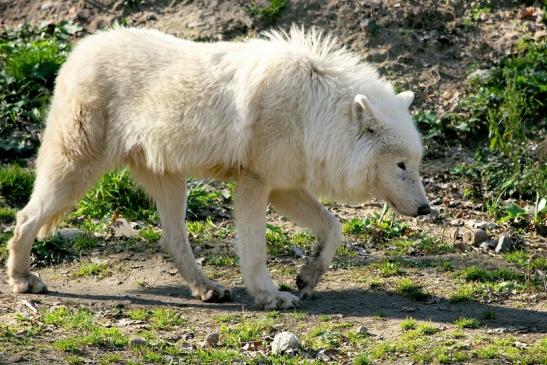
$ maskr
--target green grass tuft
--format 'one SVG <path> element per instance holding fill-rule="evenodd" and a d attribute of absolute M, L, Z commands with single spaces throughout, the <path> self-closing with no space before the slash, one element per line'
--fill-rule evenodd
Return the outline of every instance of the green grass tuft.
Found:
<path fill-rule="evenodd" d="M 10 206 L 21 207 L 25 205 L 28 201 L 33 188 L 34 178 L 33 172 L 28 169 L 15 165 L 6 165 L 4 166 L 0 166 L 0 195 L 4 197 Z"/>
<path fill-rule="evenodd" d="M 460 318 L 454 321 L 454 323 L 457 327 L 462 328 L 478 328 L 481 324 L 479 320 L 473 318 L 461 317 Z"/>
<path fill-rule="evenodd" d="M 418 301 L 423 301 L 427 299 L 430 295 L 424 291 L 422 287 L 411 279 L 409 278 L 403 278 L 398 281 L 397 286 L 397 292 L 401 295 L 406 296 Z"/>

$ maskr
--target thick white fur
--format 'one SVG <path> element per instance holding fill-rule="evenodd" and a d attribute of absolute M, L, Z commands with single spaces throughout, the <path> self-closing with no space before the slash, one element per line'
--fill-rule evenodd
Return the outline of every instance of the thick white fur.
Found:
<path fill-rule="evenodd" d="M 162 244 L 172 256 L 177 267 L 196 295 L 205 300 L 226 300 L 230 292 L 206 278 L 194 261 L 183 220 L 186 176 L 236 179 L 235 216 L 239 239 L 238 249 L 242 275 L 249 291 L 259 305 L 268 308 L 287 308 L 297 304 L 298 297 L 278 290 L 266 269 L 265 213 L 268 200 L 283 213 L 313 230 L 320 242 L 296 280 L 302 296 L 310 295 L 320 277 L 328 268 L 340 239 L 340 224 L 312 195 L 317 194 L 340 200 L 362 201 L 376 196 L 385 199 L 403 214 L 416 215 L 417 207 L 427 203 L 418 173 L 422 150 L 419 136 L 408 112 L 413 95 L 409 92 L 396 95 L 389 83 L 379 77 L 376 71 L 352 53 L 336 46 L 335 39 L 292 27 L 290 33 L 269 32 L 264 39 L 255 39 L 240 43 L 197 43 L 183 40 L 152 30 L 119 28 L 89 36 L 80 42 L 60 71 L 37 164 L 37 179 L 30 203 L 19 213 L 15 234 L 9 244 L 8 277 L 15 292 L 41 292 L 46 286 L 30 272 L 29 261 L 30 248 L 37 233 L 46 234 L 78 198 L 106 171 L 127 165 L 157 204 L 163 228 Z M 406 164 L 405 171 L 396 165 L 401 162 Z"/>

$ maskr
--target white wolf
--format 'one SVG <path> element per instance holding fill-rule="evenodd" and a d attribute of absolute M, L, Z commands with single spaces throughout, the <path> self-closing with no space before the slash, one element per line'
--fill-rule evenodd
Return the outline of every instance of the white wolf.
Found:
<path fill-rule="evenodd" d="M 234 199 L 241 273 L 248 290 L 258 305 L 267 308 L 289 308 L 299 303 L 299 297 L 278 290 L 267 270 L 265 228 L 268 201 L 283 214 L 312 230 L 319 241 L 296 280 L 300 297 L 309 296 L 330 263 L 340 241 L 340 223 L 313 195 L 321 195 L 342 201 L 363 201 L 375 196 L 383 199 L 403 215 L 428 214 L 429 208 L 419 173 L 423 145 L 408 110 L 413 98 L 413 92 L 394 93 L 392 87 L 354 53 L 337 47 L 334 38 L 294 27 L 288 33 L 270 32 L 263 38 L 243 42 L 197 43 L 183 40 L 152 30 L 119 28 L 92 35 L 79 42 L 58 75 L 42 144 L 38 155 L 35 186 L 29 203 L 18 213 L 15 234 L 9 243 L 8 276 L 13 292 L 43 292 L 46 284 L 30 272 L 29 258 L 33 239 L 50 233 L 67 209 L 108 170 L 127 165 L 134 176 L 156 203 L 163 229 L 161 244 L 168 251 L 181 275 L 191 287 L 193 294 L 205 301 L 230 300 L 230 291 L 207 278 L 195 262 L 184 223 L 187 175 L 237 181 Z"/>

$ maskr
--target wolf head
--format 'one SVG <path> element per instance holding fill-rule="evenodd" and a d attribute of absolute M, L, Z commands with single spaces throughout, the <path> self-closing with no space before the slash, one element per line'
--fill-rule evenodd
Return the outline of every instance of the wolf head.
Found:
<path fill-rule="evenodd" d="M 415 96 L 410 90 L 399 94 L 385 95 L 381 98 L 373 96 L 369 97 L 362 94 L 355 95 L 351 107 L 351 132 L 356 134 L 353 155 L 354 159 L 350 164 L 353 171 L 349 175 L 350 186 L 352 191 L 366 190 L 362 194 L 372 195 L 386 201 L 390 206 L 403 215 L 414 216 L 428 214 L 430 209 L 419 172 L 423 151 L 420 136 L 413 122 L 408 109 Z M 359 171 L 366 168 L 366 172 Z"/>

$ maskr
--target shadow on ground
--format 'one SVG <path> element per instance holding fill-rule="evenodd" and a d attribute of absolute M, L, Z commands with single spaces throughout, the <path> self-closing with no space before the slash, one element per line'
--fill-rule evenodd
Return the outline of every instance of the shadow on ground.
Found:
<path fill-rule="evenodd" d="M 395 319 L 403 319 L 410 316 L 418 320 L 446 323 L 450 323 L 461 317 L 470 317 L 480 319 L 483 327 L 496 328 L 502 327 L 514 331 L 542 333 L 547 333 L 547 312 L 537 311 L 520 308 L 510 308 L 492 304 L 483 304 L 476 302 L 453 304 L 442 297 L 440 303 L 427 304 L 381 290 L 344 289 L 318 291 L 313 298 L 304 301 L 299 311 L 310 314 L 336 314 L 354 318 L 378 316 Z M 52 291 L 45 295 L 35 296 L 39 298 L 46 297 L 68 300 L 102 302 L 106 304 L 117 304 L 121 303 L 138 305 L 173 306 L 210 310 L 239 312 L 243 310 L 247 312 L 257 312 L 261 311 L 253 304 L 252 299 L 242 287 L 234 288 L 233 293 L 234 301 L 229 303 L 204 303 L 191 297 L 189 288 L 169 285 L 148 288 L 121 295 L 98 294 L 92 293 L 75 293 L 56 291 Z M 480 318 L 487 312 L 495 312 L 495 320 L 484 320 Z"/>

